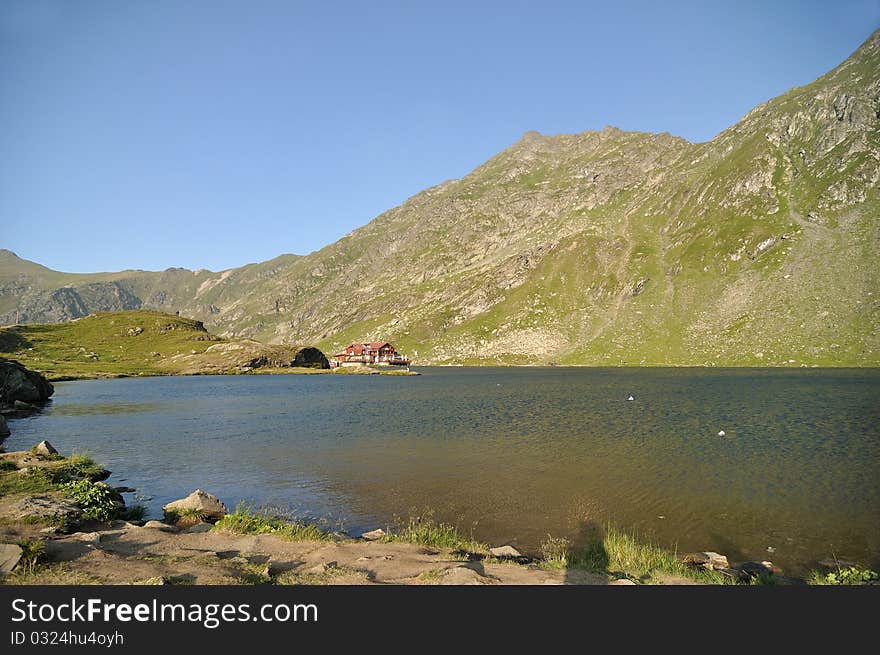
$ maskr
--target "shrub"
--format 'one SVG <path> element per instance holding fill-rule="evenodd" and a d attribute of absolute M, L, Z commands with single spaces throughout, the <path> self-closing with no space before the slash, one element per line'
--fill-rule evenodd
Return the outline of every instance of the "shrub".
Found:
<path fill-rule="evenodd" d="M 836 571 L 828 573 L 813 572 L 808 579 L 809 584 L 816 585 L 863 585 L 880 579 L 877 572 L 867 569 L 862 569 L 852 566 L 851 567 L 839 568 Z"/>
<path fill-rule="evenodd" d="M 40 540 L 25 539 L 15 543 L 22 549 L 22 554 L 18 564 L 17 569 L 25 573 L 32 573 L 37 566 L 43 559 L 45 555 L 45 543 Z"/>
<path fill-rule="evenodd" d="M 114 518 L 120 511 L 115 499 L 116 494 L 110 487 L 84 479 L 62 485 L 61 489 L 83 509 L 83 518 L 101 521 L 107 521 Z"/>

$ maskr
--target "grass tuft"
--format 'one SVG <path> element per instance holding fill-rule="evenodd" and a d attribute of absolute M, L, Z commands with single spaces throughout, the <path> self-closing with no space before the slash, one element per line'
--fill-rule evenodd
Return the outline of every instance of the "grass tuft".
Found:
<path fill-rule="evenodd" d="M 480 554 L 487 554 L 489 549 L 487 545 L 477 541 L 471 537 L 466 537 L 453 525 L 435 521 L 430 518 L 418 518 L 411 518 L 405 526 L 388 534 L 383 538 L 383 542 L 401 542 L 441 548 L 447 548 L 457 551 Z"/>
<path fill-rule="evenodd" d="M 240 534 L 271 534 L 290 541 L 330 541 L 329 535 L 317 526 L 313 524 L 290 520 L 269 514 L 266 510 L 255 510 L 250 506 L 244 503 L 239 503 L 234 512 L 226 515 L 215 524 L 215 529 L 224 530 Z"/>

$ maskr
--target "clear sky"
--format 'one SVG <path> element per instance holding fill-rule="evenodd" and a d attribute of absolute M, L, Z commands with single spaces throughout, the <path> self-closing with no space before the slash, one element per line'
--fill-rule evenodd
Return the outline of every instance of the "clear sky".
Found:
<path fill-rule="evenodd" d="M 673 133 L 693 141 L 707 140 L 743 116 L 753 106 L 798 85 L 806 84 L 844 60 L 880 23 L 879 0 L 800 1 L 576 2 L 535 1 L 335 2 L 180 0 L 0 0 L 0 246 L 55 269 L 78 272 L 178 266 L 219 270 L 292 252 L 302 254 L 321 248 L 428 186 L 462 176 L 531 129 L 546 134 L 582 132 L 612 125 L 625 129 Z"/>

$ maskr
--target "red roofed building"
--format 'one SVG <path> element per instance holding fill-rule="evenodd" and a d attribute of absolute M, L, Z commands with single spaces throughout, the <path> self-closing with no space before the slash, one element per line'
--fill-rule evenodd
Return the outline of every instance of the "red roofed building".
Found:
<path fill-rule="evenodd" d="M 351 343 L 344 351 L 333 356 L 330 366 L 363 365 L 407 365 L 411 362 L 407 357 L 397 352 L 392 344 L 385 342 L 371 342 L 367 343 Z"/>

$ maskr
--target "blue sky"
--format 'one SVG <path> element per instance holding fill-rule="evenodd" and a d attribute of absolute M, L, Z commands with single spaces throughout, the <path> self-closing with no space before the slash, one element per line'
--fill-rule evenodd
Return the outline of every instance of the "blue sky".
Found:
<path fill-rule="evenodd" d="M 694 141 L 708 140 L 760 102 L 812 80 L 844 60 L 880 23 L 879 0 L 824 2 L 552 2 L 364 2 L 226 1 L 2 0 L 0 16 L 0 246 L 56 269 L 77 272 L 179 266 L 219 270 L 292 252 L 303 254 L 323 247 L 428 186 L 462 176 L 531 129 L 546 134 L 581 132 L 613 125 L 625 129 L 672 133 Z"/>

